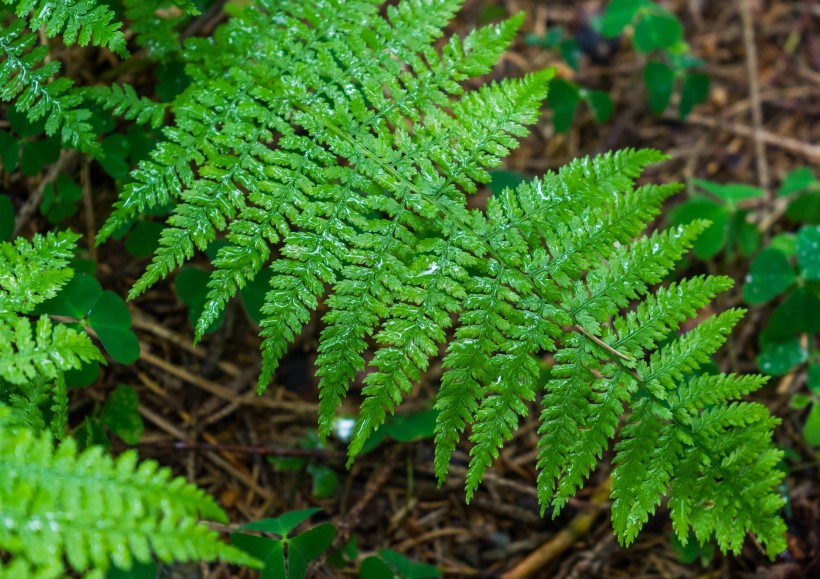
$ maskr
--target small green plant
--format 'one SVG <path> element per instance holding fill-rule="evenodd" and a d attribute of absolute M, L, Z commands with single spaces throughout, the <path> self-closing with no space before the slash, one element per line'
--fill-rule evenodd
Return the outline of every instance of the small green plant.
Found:
<path fill-rule="evenodd" d="M 678 111 L 680 119 L 685 119 L 696 105 L 703 103 L 708 99 L 710 84 L 709 76 L 696 71 L 706 63 L 691 56 L 683 35 L 683 27 L 676 15 L 649 0 L 612 0 L 602 15 L 591 22 L 592 32 L 613 40 L 621 36 L 627 28 L 632 27 L 631 41 L 636 52 L 641 55 L 653 55 L 643 68 L 643 78 L 652 112 L 659 116 L 666 111 L 676 90 L 681 90 Z M 607 91 L 589 89 L 566 77 L 554 80 L 547 103 L 553 113 L 552 119 L 556 132 L 565 132 L 571 127 L 579 105 L 585 102 L 597 123 L 605 123 L 612 117 L 614 105 Z M 528 44 L 558 51 L 569 67 L 576 72 L 580 69 L 582 52 L 579 42 L 561 27 L 553 27 L 542 37 L 530 34 L 525 40 Z"/>
<path fill-rule="evenodd" d="M 261 570 L 261 579 L 305 579 L 308 564 L 322 555 L 331 545 L 336 533 L 336 527 L 329 523 L 320 524 L 298 534 L 292 534 L 296 527 L 321 510 L 316 508 L 288 512 L 276 518 L 263 519 L 241 526 L 231 537 L 231 543 L 263 563 Z M 250 534 L 250 532 L 260 532 L 262 536 Z"/>
<path fill-rule="evenodd" d="M 359 579 L 434 579 L 442 576 L 441 570 L 431 565 L 413 561 L 394 551 L 386 549 L 378 551 L 378 556 L 371 556 L 364 559 L 360 567 Z"/>
<path fill-rule="evenodd" d="M 707 220 L 711 223 L 693 244 L 693 251 L 696 257 L 702 260 L 710 260 L 723 251 L 730 262 L 736 255 L 751 256 L 757 251 L 760 245 L 760 235 L 756 227 L 750 220 L 750 211 L 740 207 L 741 202 L 764 198 L 765 191 L 757 187 L 737 183 L 721 184 L 701 179 L 693 179 L 690 184 L 690 194 L 687 200 L 675 207 L 670 214 L 670 221 L 676 225 L 687 224 L 697 220 Z"/>

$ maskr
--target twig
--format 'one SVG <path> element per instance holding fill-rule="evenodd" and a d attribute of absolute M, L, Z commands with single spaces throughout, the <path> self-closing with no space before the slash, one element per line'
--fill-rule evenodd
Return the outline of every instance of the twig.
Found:
<path fill-rule="evenodd" d="M 51 184 L 79 158 L 79 153 L 75 151 L 64 149 L 56 162 L 50 166 L 48 171 L 43 179 L 31 194 L 18 213 L 14 229 L 14 236 L 19 235 L 22 230 L 40 206 L 44 194 L 45 188 Z"/>
<path fill-rule="evenodd" d="M 753 134 L 756 151 L 756 161 L 758 173 L 759 185 L 768 191 L 770 183 L 769 172 L 764 141 L 762 137 L 763 119 L 758 76 L 758 70 L 757 49 L 755 44 L 754 33 L 750 0 L 742 0 L 740 9 L 742 18 L 743 38 L 745 47 L 747 66 L 747 72 L 749 79 L 750 96 L 752 117 L 754 129 Z"/>
<path fill-rule="evenodd" d="M 199 442 L 169 441 L 158 440 L 149 442 L 142 442 L 137 445 L 143 447 L 149 447 L 172 450 L 207 452 L 218 452 L 248 454 L 263 456 L 318 458 L 323 459 L 334 458 L 343 458 L 347 455 L 342 452 L 324 449 L 286 448 L 263 447 L 239 445 L 217 444 Z"/>
<path fill-rule="evenodd" d="M 814 160 L 820 160 L 820 146 L 811 144 L 792 138 L 779 135 L 763 130 L 758 135 L 765 143 L 783 148 Z M 747 126 L 724 121 L 720 119 L 714 119 L 706 117 L 696 113 L 691 113 L 687 119 L 687 122 L 698 125 L 718 129 L 725 130 L 740 136 L 746 137 L 755 138 L 755 131 Z"/>
<path fill-rule="evenodd" d="M 589 532 L 593 523 L 600 513 L 600 509 L 592 508 L 586 512 L 580 513 L 573 518 L 570 523 L 550 540 L 528 556 L 511 570 L 501 576 L 501 579 L 521 579 L 532 576 L 540 571 L 543 567 L 566 551 L 580 538 Z M 590 499 L 590 503 L 596 505 L 606 502 L 609 498 L 611 479 L 607 479 Z"/>

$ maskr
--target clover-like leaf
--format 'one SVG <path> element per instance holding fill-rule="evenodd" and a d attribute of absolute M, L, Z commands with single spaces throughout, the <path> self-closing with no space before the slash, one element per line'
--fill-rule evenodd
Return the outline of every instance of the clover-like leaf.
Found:
<path fill-rule="evenodd" d="M 648 63 L 644 69 L 643 76 L 652 112 L 657 115 L 662 114 L 668 106 L 675 88 L 676 76 L 675 71 L 668 65 L 662 62 L 653 60 Z"/>
<path fill-rule="evenodd" d="M 780 376 L 785 374 L 807 360 L 808 354 L 806 349 L 800 342 L 798 338 L 794 338 L 783 342 L 778 342 L 767 344 L 757 357 L 756 360 L 758 367 L 765 373 L 775 376 Z"/>
<path fill-rule="evenodd" d="M 140 355 L 139 341 L 135 334 L 131 331 L 132 319 L 126 303 L 117 295 L 109 291 L 103 291 L 87 319 L 89 324 L 98 336 L 104 347 L 114 360 L 123 364 L 130 364 L 136 361 Z"/>
<path fill-rule="evenodd" d="M 801 274 L 805 279 L 814 280 L 820 279 L 820 226 L 805 226 L 799 232 L 797 236 L 797 243 L 796 252 L 798 264 L 800 268 Z"/>
<path fill-rule="evenodd" d="M 128 444 L 138 444 L 144 430 L 144 425 L 138 409 L 139 405 L 139 399 L 135 390 L 128 385 L 120 384 L 109 397 L 104 406 L 99 420 L 114 434 Z"/>
<path fill-rule="evenodd" d="M 761 188 L 739 183 L 721 184 L 702 179 L 693 179 L 692 183 L 698 187 L 712 194 L 726 202 L 731 204 L 735 204 L 745 200 L 761 198 L 765 196 L 765 191 Z"/>
<path fill-rule="evenodd" d="M 15 224 L 14 209 L 10 197 L 4 194 L 0 194 L 0 242 L 11 240 L 13 233 Z"/>
<path fill-rule="evenodd" d="M 746 277 L 746 282 L 743 288 L 743 296 L 745 301 L 750 304 L 756 304 L 768 301 L 780 294 L 793 284 L 796 278 L 794 270 L 783 253 L 773 248 L 765 248 L 753 261 L 749 272 Z"/>
<path fill-rule="evenodd" d="M 785 176 L 781 185 L 777 192 L 777 197 L 785 197 L 800 192 L 804 191 L 817 184 L 813 171 L 807 167 L 801 167 L 791 171 Z"/>

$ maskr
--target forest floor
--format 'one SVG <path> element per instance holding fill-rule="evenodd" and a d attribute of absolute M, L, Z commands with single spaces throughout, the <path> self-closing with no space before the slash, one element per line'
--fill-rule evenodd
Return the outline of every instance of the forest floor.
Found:
<path fill-rule="evenodd" d="M 691 563 L 671 542 L 671 526 L 663 506 L 629 549 L 620 547 L 610 529 L 608 495 L 608 466 L 602 466 L 557 519 L 541 518 L 535 494 L 536 411 L 522 424 L 469 506 L 465 506 L 463 484 L 467 454 L 463 446 L 457 454 L 447 484 L 437 489 L 432 472 L 432 439 L 404 443 L 386 440 L 346 470 L 343 442 L 334 439 L 319 449 L 315 443 L 317 398 L 314 364 L 322 311 L 317 312 L 282 363 L 274 384 L 262 398 L 255 393 L 259 360 L 257 331 L 237 303 L 229 306 L 225 325 L 194 348 L 186 309 L 175 296 L 172 284 L 165 282 L 130 304 L 143 354 L 134 366 L 106 368 L 95 386 L 74 394 L 72 411 L 78 415 L 103 402 L 117 384 L 125 381 L 137 389 L 146 430 L 139 447 L 141 456 L 159 459 L 215 495 L 237 523 L 313 506 L 323 510 L 310 520 L 335 522 L 340 539 L 355 536 L 362 554 L 387 548 L 443 569 L 447 577 L 701 577 L 820 577 L 820 468 L 815 450 L 805 444 L 801 431 L 806 411 L 790 409 L 791 394 L 805 386 L 805 369 L 777 378 L 754 396 L 782 419 L 775 443 L 790 451 L 787 476 L 789 551 L 772 562 L 762 555 L 751 538 L 738 556 L 724 556 L 705 547 Z M 569 132 L 555 135 L 548 113 L 509 160 L 506 168 L 535 176 L 579 156 L 626 147 L 652 147 L 669 153 L 672 159 L 652 169 L 648 179 L 660 182 L 700 178 L 760 186 L 770 193 L 747 207 L 765 239 L 791 227 L 773 193 L 788 170 L 820 163 L 820 2 L 776 0 L 676 0 L 662 3 L 679 15 L 694 55 L 704 60 L 712 83 L 711 97 L 682 122 L 673 113 L 659 118 L 650 113 L 641 78 L 643 60 L 629 47 L 602 51 L 595 60 L 584 58 L 577 73 L 566 66 L 556 52 L 517 42 L 493 74 L 500 79 L 555 65 L 564 77 L 610 93 L 616 106 L 611 121 L 597 126 L 588 111 L 581 110 Z M 600 8 L 600 2 L 471 0 L 452 27 L 461 34 L 492 17 L 523 10 L 528 15 L 521 38 L 560 24 L 577 35 L 589 34 L 586 23 Z M 756 372 L 757 336 L 770 313 L 770 306 L 755 306 L 720 354 L 717 363 L 725 371 Z M 123 295 L 147 264 L 127 255 L 119 241 L 97 249 L 102 285 Z M 98 228 L 115 195 L 113 183 L 101 176 L 94 203 L 73 226 L 84 232 Z M 720 272 L 741 281 L 750 264 L 746 259 L 727 260 L 723 254 L 709 262 L 692 262 L 686 273 Z M 429 370 L 404 407 L 404 412 L 423 411 L 434 395 L 441 372 L 440 361 Z M 355 576 L 353 565 L 340 570 L 323 561 L 310 567 L 314 577 Z M 339 487 L 326 498 L 316 498 L 315 477 L 320 487 L 335 477 Z M 201 567 L 204 577 L 233 576 L 226 566 Z M 718 309 L 742 303 L 737 289 L 715 305 Z M 352 415 L 358 398 L 354 390 L 344 409 Z M 46 226 L 34 218 L 28 230 Z M 200 567 L 190 567 L 188 576 L 200 575 Z"/>

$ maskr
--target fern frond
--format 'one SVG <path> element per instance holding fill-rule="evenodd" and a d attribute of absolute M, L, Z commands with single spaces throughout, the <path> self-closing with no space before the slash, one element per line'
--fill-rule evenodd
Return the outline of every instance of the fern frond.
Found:
<path fill-rule="evenodd" d="M 30 30 L 36 30 L 43 26 L 47 37 L 61 36 L 66 45 L 78 44 L 83 47 L 92 44 L 96 46 L 106 46 L 113 52 L 124 58 L 128 56 L 125 38 L 120 30 L 121 24 L 115 20 L 114 12 L 106 5 L 93 0 L 2 0 L 5 5 L 13 5 L 16 15 L 21 19 L 27 19 Z"/>
<path fill-rule="evenodd" d="M 58 60 L 44 63 L 48 50 L 46 46 L 39 46 L 36 34 L 27 28 L 24 20 L 15 20 L 8 24 L 0 24 L 0 100 L 14 102 L 17 110 L 26 114 L 32 123 L 46 117 L 45 131 L 50 136 L 60 131 L 63 142 L 84 152 L 95 154 L 100 151 L 89 123 L 90 112 L 81 107 L 82 98 L 69 79 L 62 77 L 50 80 L 61 68 Z"/>
<path fill-rule="evenodd" d="M 635 185 L 646 166 L 665 159 L 659 152 L 630 150 L 577 160 L 556 172 L 493 196 L 484 209 L 470 208 L 468 201 L 535 122 L 553 72 L 547 71 L 466 90 L 464 81 L 489 71 L 521 23 L 520 16 L 432 46 L 460 4 L 458 0 L 405 0 L 382 11 L 377 0 L 260 1 L 251 9 L 239 10 L 209 39 L 190 39 L 183 52 L 193 83 L 169 105 L 177 125 L 164 128 L 165 139 L 134 174 L 98 238 L 101 242 L 141 210 L 171 201 L 177 203 L 154 259 L 130 293 L 135 297 L 223 236 L 228 242 L 213 259 L 206 306 L 195 327 L 198 340 L 238 291 L 268 267 L 272 279 L 263 308 L 261 394 L 272 378 L 281 357 L 323 300 L 326 311 L 318 349 L 321 433 L 330 432 L 336 411 L 360 372 L 366 372 L 358 422 L 348 450 L 351 461 L 425 373 L 452 331 L 436 402 L 435 473 L 441 482 L 466 429 L 471 446 L 466 488 L 468 500 L 499 451 L 542 394 L 537 470 L 539 503 L 559 512 L 595 467 L 611 441 L 616 440 L 613 526 L 626 544 L 668 493 L 679 534 L 716 535 L 722 549 L 736 549 L 745 532 L 756 532 L 773 552 L 782 546 L 771 450 L 755 463 L 739 443 L 752 433 L 770 432 L 773 422 L 759 407 L 728 403 L 762 384 L 759 379 L 691 378 L 721 344 L 742 313 L 733 310 L 705 321 L 663 347 L 658 346 L 730 283 L 726 278 L 700 277 L 655 290 L 708 224 L 701 221 L 644 236 L 643 231 L 678 185 Z M 721 514 L 736 513 L 741 526 L 729 533 L 724 522 L 693 514 L 693 504 L 721 480 L 717 465 L 737 479 L 736 489 L 720 486 Z M 537 356 L 551 352 L 556 363 L 546 384 L 541 384 Z M 698 490 L 671 502 L 684 481 Z M 752 497 L 767 506 L 763 515 L 749 511 Z M 363 353 L 374 344 L 375 355 L 368 366 Z M 770 448 L 764 435 L 755 448 Z"/>
<path fill-rule="evenodd" d="M 61 576 L 72 570 L 80 574 L 92 569 L 104 573 L 112 564 L 129 571 L 134 561 L 149 562 L 153 554 L 163 561 L 220 560 L 253 566 L 256 562 L 244 553 L 221 542 L 216 533 L 197 521 L 199 516 L 225 522 L 225 515 L 211 498 L 181 478 L 172 479 L 169 469 L 162 469 L 152 460 L 138 464 L 135 452 L 129 450 L 114 461 L 97 446 L 79 453 L 73 439 L 68 439 L 55 449 L 49 434 L 36 435 L 29 429 L 7 425 L 8 410 L 0 407 L 0 469 L 4 473 L 0 485 L 0 514 L 5 522 L 0 529 L 0 548 L 14 558 L 8 573 L 32 572 L 30 576 Z"/>
<path fill-rule="evenodd" d="M 133 87 L 127 84 L 120 85 L 113 84 L 109 86 L 97 86 L 84 89 L 83 93 L 86 98 L 95 101 L 105 109 L 127 120 L 134 121 L 139 124 L 146 125 L 156 129 L 162 126 L 167 108 L 167 104 L 157 103 L 146 97 L 139 97 Z"/>

